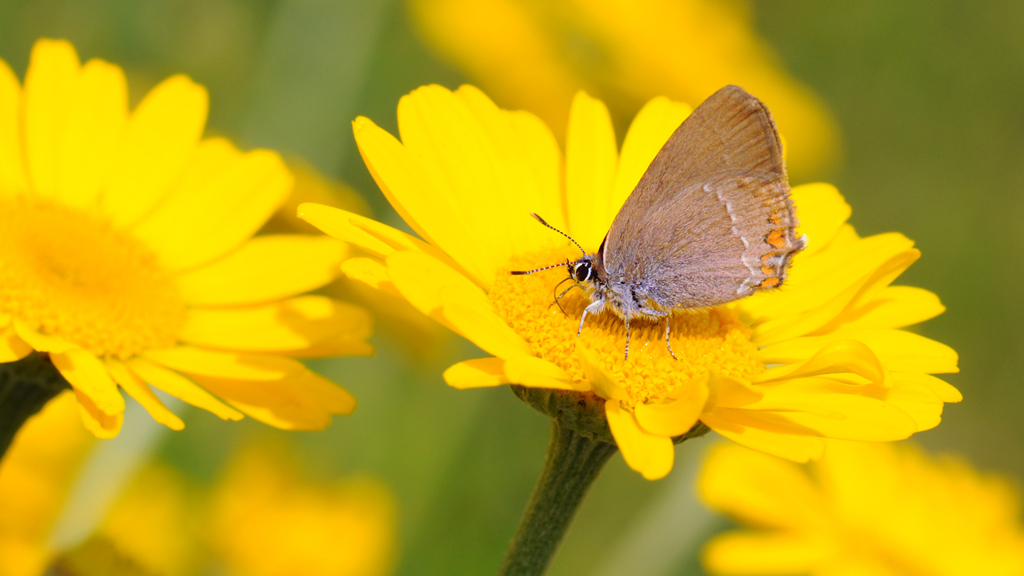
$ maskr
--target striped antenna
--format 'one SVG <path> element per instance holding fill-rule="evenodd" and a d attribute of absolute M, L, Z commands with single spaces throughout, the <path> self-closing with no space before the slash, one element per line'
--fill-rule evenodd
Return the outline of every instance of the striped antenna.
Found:
<path fill-rule="evenodd" d="M 556 228 L 547 223 L 542 217 L 535 213 L 530 214 L 543 225 L 548 228 L 557 232 L 567 238 L 580 249 L 584 256 L 588 254 L 577 241 L 567 234 Z"/>
<path fill-rule="evenodd" d="M 510 271 L 510 275 L 525 275 L 557 267 L 564 266 L 569 263 L 568 259 L 566 262 L 562 262 L 555 264 L 531 270 L 521 271 Z"/>

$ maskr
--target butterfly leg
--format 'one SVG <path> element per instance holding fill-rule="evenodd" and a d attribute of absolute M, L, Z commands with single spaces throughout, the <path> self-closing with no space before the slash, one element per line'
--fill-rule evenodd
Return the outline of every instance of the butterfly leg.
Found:
<path fill-rule="evenodd" d="M 625 325 L 626 338 L 625 355 L 625 360 L 628 360 L 630 339 L 630 326 L 629 317 L 627 316 L 624 321 Z"/>
<path fill-rule="evenodd" d="M 666 325 L 665 338 L 667 347 L 669 352 L 673 359 L 678 360 L 672 349 L 670 339 L 669 340 L 670 332 L 670 324 L 671 314 L 666 314 Z"/>
<path fill-rule="evenodd" d="M 579 337 L 582 331 L 582 328 L 586 317 L 589 312 L 589 307 L 585 309 L 584 310 L 581 317 L 581 318 L 578 329 L 577 337 Z"/>

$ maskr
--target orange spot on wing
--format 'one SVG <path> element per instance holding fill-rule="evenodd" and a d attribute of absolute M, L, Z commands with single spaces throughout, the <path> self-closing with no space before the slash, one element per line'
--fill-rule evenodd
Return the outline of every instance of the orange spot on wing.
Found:
<path fill-rule="evenodd" d="M 781 284 L 781 280 L 776 277 L 770 277 L 763 280 L 757 287 L 763 289 L 768 289 L 777 287 Z"/>
<path fill-rule="evenodd" d="M 786 246 L 785 229 L 779 228 L 771 231 L 764 239 L 767 243 L 775 248 L 781 249 Z"/>

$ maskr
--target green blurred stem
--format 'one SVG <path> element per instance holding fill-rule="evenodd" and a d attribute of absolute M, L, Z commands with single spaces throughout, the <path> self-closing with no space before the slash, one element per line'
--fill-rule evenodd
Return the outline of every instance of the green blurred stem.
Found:
<path fill-rule="evenodd" d="M 498 576 L 532 576 L 544 574 L 572 521 L 589 488 L 607 461 L 617 449 L 616 445 L 582 436 L 573 430 L 561 426 L 553 420 L 552 436 L 543 470 L 501 566 Z"/>
<path fill-rule="evenodd" d="M 50 400 L 69 387 L 66 381 L 52 363 L 48 355 L 34 352 L 24 358 L 14 362 L 0 363 L 0 461 L 2 459 L 21 426 Z"/>

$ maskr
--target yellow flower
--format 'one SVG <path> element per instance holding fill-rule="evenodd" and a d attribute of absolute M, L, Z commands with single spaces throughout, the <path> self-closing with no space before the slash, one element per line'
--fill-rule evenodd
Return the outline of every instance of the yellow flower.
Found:
<path fill-rule="evenodd" d="M 79 465 L 94 439 L 79 425 L 74 395 L 69 392 L 61 395 L 50 402 L 20 430 L 0 466 L 0 574 L 7 576 L 35 576 L 43 573 L 52 553 L 47 545 L 51 530 Z"/>
<path fill-rule="evenodd" d="M 740 84 L 769 104 L 788 143 L 789 170 L 799 178 L 820 172 L 838 157 L 838 128 L 823 104 L 811 90 L 780 68 L 772 50 L 754 31 L 752 8 L 748 1 L 721 2 L 716 0 L 639 0 L 618 3 L 607 0 L 570 0 L 556 3 L 531 0 L 409 0 L 410 11 L 428 43 L 457 65 L 502 105 L 534 111 L 558 132 L 566 125 L 568 105 L 579 88 L 598 95 L 611 105 L 614 117 L 624 123 L 650 98 L 661 94 L 685 102 L 700 102 L 725 84 Z"/>
<path fill-rule="evenodd" d="M 952 457 L 932 458 L 912 446 L 830 441 L 825 457 L 806 468 L 734 446 L 716 446 L 706 459 L 699 480 L 699 491 L 706 505 L 730 516 L 751 529 L 727 532 L 712 539 L 703 549 L 703 562 L 709 573 L 722 575 L 827 574 L 890 576 L 1018 575 L 1024 573 L 1024 529 L 1020 522 L 1020 495 L 1003 478 L 978 473 L 964 460 Z"/>
<path fill-rule="evenodd" d="M 157 461 L 138 474 L 117 500 L 92 538 L 85 544 L 65 554 L 66 560 L 81 559 L 102 542 L 126 563 L 141 567 L 147 573 L 168 576 L 189 576 L 208 573 L 214 568 L 240 576 L 382 576 L 392 572 L 395 557 L 396 515 L 394 496 L 385 484 L 366 478 L 349 478 L 331 483 L 316 483 L 305 479 L 285 443 L 252 443 L 234 456 L 212 490 L 202 491 L 176 470 Z"/>
<path fill-rule="evenodd" d="M 366 165 L 396 210 L 425 241 L 365 218 L 321 205 L 300 205 L 300 216 L 329 234 L 362 248 L 370 256 L 346 261 L 342 266 L 347 275 L 406 298 L 425 314 L 445 324 L 493 356 L 453 365 L 444 375 L 450 385 L 463 388 L 512 384 L 596 393 L 602 399 L 610 428 L 628 464 L 650 479 L 664 476 L 672 467 L 673 440 L 701 422 L 725 436 L 751 447 L 799 461 L 821 456 L 824 437 L 880 441 L 900 439 L 938 424 L 944 401 L 959 401 L 959 392 L 930 373 L 956 372 L 957 355 L 949 347 L 900 329 L 943 312 L 937 297 L 921 289 L 888 285 L 920 255 L 899 233 L 860 238 L 845 222 L 851 210 L 832 186 L 817 184 L 798 187 L 792 194 L 811 247 L 796 257 L 787 286 L 722 307 L 675 315 L 671 345 L 681 360 L 672 360 L 664 344 L 662 327 L 634 324 L 629 361 L 622 360 L 625 338 L 622 322 L 609 313 L 590 321 L 577 339 L 577 324 L 586 299 L 576 290 L 561 300 L 567 316 L 553 305 L 553 289 L 567 276 L 563 267 L 528 276 L 510 276 L 509 270 L 528 269 L 580 256 L 573 246 L 528 216 L 534 211 L 577 239 L 588 251 L 596 250 L 619 208 L 666 139 L 689 113 L 689 107 L 658 97 L 645 106 L 631 125 L 620 153 L 605 106 L 581 93 L 571 109 L 565 163 L 550 131 L 532 114 L 499 110 L 481 91 L 467 85 L 454 92 L 430 85 L 402 98 L 398 108 L 401 142 L 363 117 L 354 121 L 355 136 Z"/>
<path fill-rule="evenodd" d="M 252 417 L 282 428 L 318 429 L 328 425 L 331 415 L 351 412 L 355 400 L 346 392 L 306 369 L 296 357 L 368 353 L 369 318 L 363 310 L 322 296 L 297 296 L 331 281 L 347 247 L 330 239 L 296 235 L 251 236 L 286 198 L 292 179 L 277 154 L 262 149 L 242 154 L 223 138 L 201 139 L 207 111 L 207 92 L 184 76 L 171 77 L 154 88 L 131 113 L 122 69 L 97 59 L 81 65 L 73 47 L 65 41 L 40 40 L 34 47 L 23 89 L 7 64 L 0 61 L 0 282 L 0 362 L 13 362 L 35 350 L 46 352 L 75 391 L 86 427 L 102 438 L 117 435 L 125 405 L 118 386 L 141 403 L 159 421 L 177 430 L 184 424 L 158 400 L 147 383 L 228 420 Z"/>
<path fill-rule="evenodd" d="M 236 458 L 221 481 L 210 508 L 211 518 L 209 526 L 211 546 L 232 573 L 242 576 L 383 576 L 392 572 L 395 556 L 395 498 L 386 486 L 366 478 L 352 478 L 330 484 L 316 484 L 301 480 L 297 468 L 282 448 L 252 447 Z"/>

